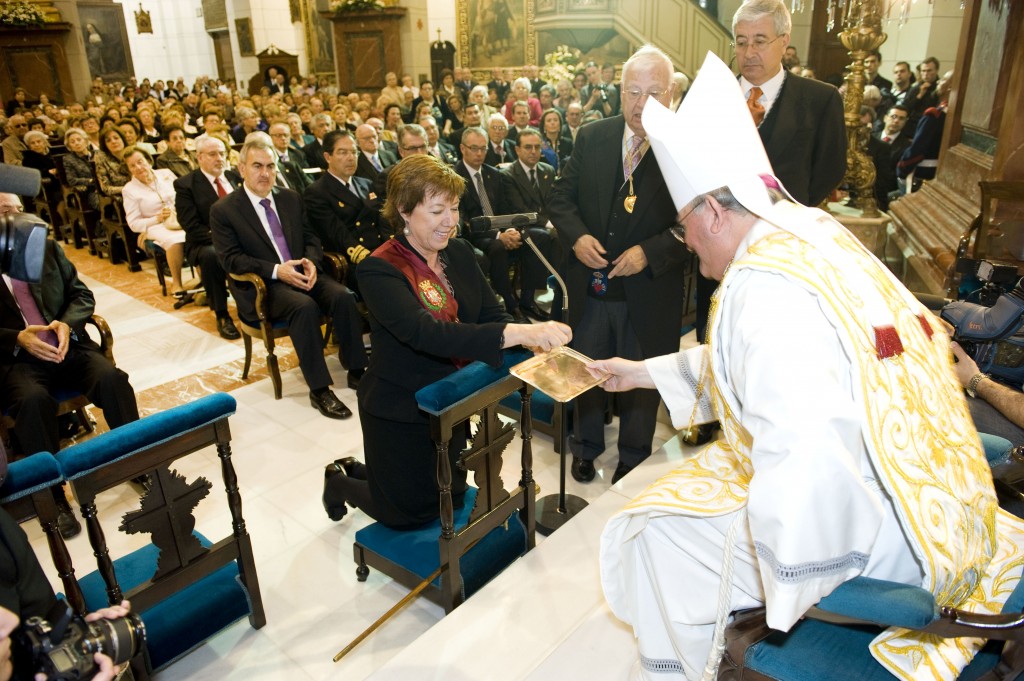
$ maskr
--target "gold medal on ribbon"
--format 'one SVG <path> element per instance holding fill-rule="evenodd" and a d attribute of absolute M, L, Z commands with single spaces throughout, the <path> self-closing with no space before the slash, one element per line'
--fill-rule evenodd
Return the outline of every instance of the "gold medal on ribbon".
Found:
<path fill-rule="evenodd" d="M 635 203 L 637 198 L 634 193 L 632 176 L 630 176 L 629 181 L 629 195 L 624 198 L 624 206 L 625 210 L 629 213 L 633 212 Z"/>

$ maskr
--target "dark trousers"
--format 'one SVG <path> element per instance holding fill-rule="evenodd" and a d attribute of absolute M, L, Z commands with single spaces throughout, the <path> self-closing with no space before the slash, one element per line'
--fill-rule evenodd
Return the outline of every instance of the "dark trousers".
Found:
<path fill-rule="evenodd" d="M 101 408 L 110 427 L 115 428 L 140 418 L 135 395 L 127 374 L 111 364 L 92 341 L 78 343 L 73 341 L 63 362 L 59 364 L 37 360 L 24 351 L 20 353 L 27 357 L 16 360 L 0 383 L 3 405 L 16 420 L 14 432 L 24 455 L 44 451 L 55 453 L 59 450 L 57 414 L 58 401 L 51 395 L 55 390 L 71 388 L 85 394 L 94 404 Z"/>
<path fill-rule="evenodd" d="M 190 249 L 188 255 L 189 261 L 200 268 L 202 284 L 207 295 L 208 306 L 219 316 L 227 315 L 227 295 L 226 274 L 216 254 L 212 245 L 206 245 Z"/>
<path fill-rule="evenodd" d="M 329 386 L 332 382 L 323 354 L 323 338 L 320 328 L 320 315 L 325 314 L 332 318 L 340 349 L 340 357 L 343 367 L 352 370 L 365 369 L 368 363 L 362 339 L 362 322 L 352 293 L 341 284 L 320 274 L 312 289 L 306 293 L 279 281 L 268 281 L 269 313 L 272 320 L 285 320 L 288 324 L 290 337 L 294 346 L 305 381 L 311 390 L 316 390 Z"/>
<path fill-rule="evenodd" d="M 594 359 L 604 359 L 616 356 L 633 360 L 644 359 L 639 341 L 630 323 L 626 302 L 604 302 L 588 296 L 585 300 L 583 317 L 573 332 L 572 348 Z M 620 423 L 618 439 L 619 462 L 632 468 L 648 457 L 651 453 L 660 396 L 655 389 L 638 389 L 616 394 Z M 570 445 L 573 455 L 588 460 L 595 460 L 605 449 L 604 433 L 607 393 L 599 388 L 593 388 L 576 399 L 573 432 Z"/>
<path fill-rule="evenodd" d="M 533 251 L 524 243 L 517 249 L 507 250 L 499 239 L 494 239 L 480 239 L 476 244 L 487 257 L 489 265 L 488 275 L 493 288 L 505 301 L 506 309 L 510 312 L 518 307 L 518 299 L 515 295 L 509 273 L 509 265 L 517 258 L 522 269 L 520 289 L 523 293 L 546 288 L 547 270 Z M 529 236 L 548 260 L 552 260 L 554 249 L 554 242 L 550 233 L 542 228 L 528 228 Z"/>

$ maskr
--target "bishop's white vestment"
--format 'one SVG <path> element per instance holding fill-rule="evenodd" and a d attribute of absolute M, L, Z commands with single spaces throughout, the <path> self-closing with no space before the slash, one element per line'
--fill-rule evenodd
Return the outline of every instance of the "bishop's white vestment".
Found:
<path fill-rule="evenodd" d="M 768 625 L 787 631 L 806 610 L 844 581 L 860 575 L 922 586 L 935 594 L 938 604 L 996 613 L 1024 568 L 1024 523 L 998 509 L 987 464 L 949 360 L 949 341 L 934 318 L 849 232 L 823 212 L 786 203 L 777 205 L 772 224 L 760 219 L 744 239 L 718 290 L 709 320 L 710 344 L 646 362 L 677 428 L 720 419 L 724 435 L 650 487 L 609 522 L 602 538 L 601 579 L 611 609 L 637 633 L 644 679 L 700 678 L 711 644 L 725 554 L 731 552 L 732 590 L 725 612 L 765 605 Z M 979 648 L 974 640 L 948 640 L 890 628 L 874 640 L 871 653 L 891 672 L 901 679 L 953 679 Z"/>

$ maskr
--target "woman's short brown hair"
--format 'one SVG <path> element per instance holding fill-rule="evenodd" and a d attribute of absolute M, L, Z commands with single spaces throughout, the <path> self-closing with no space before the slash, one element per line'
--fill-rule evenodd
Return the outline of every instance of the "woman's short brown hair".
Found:
<path fill-rule="evenodd" d="M 113 156 L 107 147 L 106 138 L 112 133 L 120 137 L 123 145 L 127 144 L 123 133 L 118 128 L 113 125 L 107 125 L 99 132 L 99 146 L 102 151 L 109 155 Z"/>
<path fill-rule="evenodd" d="M 410 213 L 429 196 L 439 196 L 452 199 L 461 197 L 465 188 L 465 180 L 451 167 L 432 156 L 425 154 L 417 154 L 403 159 L 388 173 L 387 186 L 387 197 L 382 213 L 396 230 L 404 227 L 404 219 L 401 214 Z"/>
<path fill-rule="evenodd" d="M 137 145 L 131 145 L 124 149 L 122 157 L 126 165 L 130 157 L 135 154 L 139 154 L 143 156 L 151 166 L 153 163 L 153 159 L 150 153 L 143 148 Z"/>

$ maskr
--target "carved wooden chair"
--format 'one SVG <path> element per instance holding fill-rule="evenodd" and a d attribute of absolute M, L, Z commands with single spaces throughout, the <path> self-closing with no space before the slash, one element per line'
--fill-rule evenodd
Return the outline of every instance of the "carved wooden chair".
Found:
<path fill-rule="evenodd" d="M 107 240 L 109 247 L 108 258 L 112 264 L 118 264 L 123 257 L 130 272 L 136 272 L 141 270 L 140 261 L 145 257 L 145 253 L 138 247 L 138 235 L 132 231 L 128 225 L 122 199 L 119 195 L 109 196 L 99 191 L 100 228 Z M 93 166 L 94 174 L 98 187 L 99 181 Z"/>
<path fill-rule="evenodd" d="M 232 280 L 252 286 L 256 291 L 255 308 L 258 319 L 246 319 L 239 316 L 240 326 L 244 344 L 245 358 L 241 379 L 246 380 L 251 366 L 254 338 L 262 341 L 267 353 L 267 366 L 273 385 L 275 399 L 282 399 L 282 381 L 277 357 L 275 351 L 277 339 L 288 336 L 289 329 L 285 321 L 275 321 L 270 318 L 266 284 L 259 275 L 252 273 L 235 274 L 228 273 Z M 344 282 L 347 269 L 347 261 L 340 255 L 333 253 L 325 253 L 323 264 L 328 274 L 338 282 Z M 324 315 L 321 319 L 321 325 L 325 326 L 324 339 L 324 347 L 328 344 L 333 328 L 333 321 Z"/>
<path fill-rule="evenodd" d="M 66 388 L 60 388 L 54 392 L 53 396 L 58 403 L 57 417 L 72 413 L 77 414 L 81 426 L 88 432 L 93 432 L 93 422 L 88 413 L 87 408 L 91 402 L 87 396 L 77 391 Z M 113 339 L 111 331 L 105 319 L 99 315 L 94 314 L 86 321 L 95 327 L 98 333 L 98 339 L 95 339 L 103 353 L 111 363 L 116 365 L 113 354 Z M 12 437 L 12 433 L 15 423 L 15 418 L 6 412 L 0 415 L 0 442 L 13 451 L 17 451 Z M 24 454 L 32 454 L 35 452 L 20 452 Z"/>
<path fill-rule="evenodd" d="M 76 190 L 69 186 L 64 161 L 64 155 L 54 156 L 63 202 L 65 215 L 67 219 L 62 228 L 62 237 L 64 242 L 73 244 L 76 249 L 88 245 L 90 254 L 106 257 L 106 243 L 99 243 L 98 226 L 99 212 L 88 205 L 85 193 Z"/>
<path fill-rule="evenodd" d="M 532 431 L 529 403 L 533 389 L 508 373 L 509 367 L 526 359 L 528 352 L 506 352 L 503 366 L 495 368 L 478 361 L 417 392 L 419 407 L 430 415 L 431 431 L 437 453 L 437 477 L 439 492 L 440 520 L 416 530 L 394 530 L 375 522 L 355 534 L 354 554 L 359 582 L 366 580 L 371 566 L 411 589 L 429 580 L 430 584 L 422 593 L 450 612 L 510 563 L 535 546 L 535 484 L 532 477 Z M 515 436 L 515 428 L 498 420 L 497 407 L 502 397 L 519 390 L 524 417 L 521 426 L 521 479 L 511 491 L 505 489 L 500 477 L 503 452 Z M 452 476 L 447 449 L 455 431 L 474 415 L 481 416 L 476 433 L 458 463 L 473 474 L 463 509 L 454 510 L 451 493 Z"/>
<path fill-rule="evenodd" d="M 73 485 L 99 569 L 79 579 L 88 611 L 129 599 L 147 627 L 148 669 L 161 669 L 203 643 L 210 636 L 246 616 L 254 629 L 266 624 L 251 542 L 242 513 L 242 501 L 231 456 L 229 420 L 237 405 L 233 397 L 220 392 L 135 421 L 61 451 L 56 457 L 64 478 Z M 195 530 L 193 509 L 214 487 L 205 477 L 189 481 L 171 468 L 178 459 L 210 446 L 216 447 L 231 518 L 231 534 L 212 542 Z M 151 543 L 113 560 L 107 542 L 98 502 L 103 492 L 147 473 L 153 476 L 154 484 L 142 497 L 140 508 L 114 520 L 125 533 L 150 533 Z"/>

